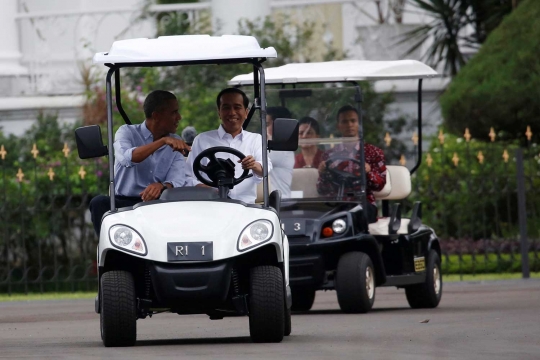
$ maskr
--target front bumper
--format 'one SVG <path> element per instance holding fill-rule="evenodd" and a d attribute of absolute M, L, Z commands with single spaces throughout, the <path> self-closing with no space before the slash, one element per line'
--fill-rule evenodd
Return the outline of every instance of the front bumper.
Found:
<path fill-rule="evenodd" d="M 231 281 L 232 261 L 215 261 L 217 262 L 194 264 L 163 263 L 153 262 L 149 264 L 150 272 L 155 295 L 160 305 L 173 308 L 185 306 L 205 308 L 218 306 L 226 301 Z"/>

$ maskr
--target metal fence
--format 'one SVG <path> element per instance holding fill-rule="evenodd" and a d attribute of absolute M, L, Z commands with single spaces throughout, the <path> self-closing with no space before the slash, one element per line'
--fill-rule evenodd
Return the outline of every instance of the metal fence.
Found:
<path fill-rule="evenodd" d="M 404 204 L 404 217 L 414 201 L 420 200 L 423 204 L 423 221 L 435 229 L 441 240 L 443 251 L 443 270 L 448 274 L 467 274 L 540 271 L 539 247 L 540 221 L 538 183 L 540 179 L 539 150 L 529 140 L 524 148 L 494 140 L 488 143 L 471 140 L 467 133 L 461 138 L 446 139 L 442 131 L 439 135 L 439 145 L 423 155 L 423 164 L 413 178 L 413 192 Z M 106 192 L 108 175 L 105 160 L 81 161 L 66 143 L 60 152 L 42 151 L 48 155 L 41 156 L 36 144 L 19 151 L 28 153 L 26 159 L 9 162 L 7 154 L 11 150 L 0 143 L 0 293 L 94 290 L 97 286 L 95 257 L 97 242 L 87 208 L 92 196 Z M 410 155 L 404 154 L 400 161 L 404 165 L 412 165 L 414 158 L 414 149 Z M 527 200 L 519 202 L 520 187 Z M 388 135 L 385 141 L 389 146 L 392 140 Z M 519 153 L 524 156 L 520 163 Z"/>

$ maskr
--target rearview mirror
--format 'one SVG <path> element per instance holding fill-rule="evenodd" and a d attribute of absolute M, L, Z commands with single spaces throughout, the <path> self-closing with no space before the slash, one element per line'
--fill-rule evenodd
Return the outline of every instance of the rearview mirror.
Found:
<path fill-rule="evenodd" d="M 294 119 L 289 119 L 279 118 L 274 120 L 273 125 L 272 140 L 268 140 L 268 149 L 278 151 L 296 151 L 298 147 L 299 135 L 299 125 L 298 121 Z"/>
<path fill-rule="evenodd" d="M 90 126 L 80 127 L 75 130 L 75 135 L 79 157 L 82 159 L 86 159 L 100 157 L 104 156 L 108 154 L 108 147 L 103 145 L 100 127 L 97 125 L 92 125 Z"/>

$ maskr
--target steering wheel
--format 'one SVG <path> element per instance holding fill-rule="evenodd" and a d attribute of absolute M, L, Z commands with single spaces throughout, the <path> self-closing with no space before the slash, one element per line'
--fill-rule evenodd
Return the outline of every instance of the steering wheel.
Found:
<path fill-rule="evenodd" d="M 338 169 L 337 169 L 338 165 L 340 164 L 346 161 L 350 161 L 360 166 L 364 165 L 360 161 L 356 159 L 343 156 L 334 156 L 336 157 L 331 157 L 325 161 L 326 168 L 334 178 L 338 181 L 343 181 L 348 182 L 359 181 L 358 176 L 353 174 L 353 173 Z M 337 165 L 333 166 L 331 165 L 338 160 L 339 164 Z"/>
<path fill-rule="evenodd" d="M 220 146 L 206 149 L 199 154 L 195 159 L 193 165 L 193 170 L 196 177 L 199 181 L 206 185 L 217 188 L 221 185 L 225 185 L 232 189 L 233 186 L 238 184 L 247 178 L 253 176 L 252 174 L 248 174 L 249 170 L 245 169 L 240 177 L 236 178 L 235 175 L 235 163 L 229 159 L 216 158 L 216 153 L 228 153 L 237 157 L 241 160 L 247 156 L 235 149 L 227 147 Z M 202 165 L 202 159 L 206 158 L 210 159 L 207 165 Z M 201 172 L 207 175 L 210 181 L 204 178 L 200 173 Z"/>

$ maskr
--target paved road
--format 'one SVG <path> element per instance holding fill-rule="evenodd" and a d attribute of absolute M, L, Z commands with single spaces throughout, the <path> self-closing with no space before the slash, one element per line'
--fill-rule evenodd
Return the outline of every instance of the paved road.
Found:
<path fill-rule="evenodd" d="M 374 311 L 363 315 L 345 315 L 340 312 L 334 292 L 321 292 L 317 294 L 314 311 L 293 315 L 293 333 L 280 344 L 254 344 L 250 342 L 247 318 L 230 318 L 212 322 L 205 316 L 182 316 L 164 314 L 138 322 L 138 343 L 133 348 L 104 348 L 99 337 L 99 317 L 93 311 L 93 301 L 85 300 L 0 303 L 0 358 L 67 359 L 143 359 L 171 357 L 179 359 L 392 359 L 540 359 L 540 280 L 516 281 L 445 284 L 443 299 L 438 309 L 426 310 L 413 310 L 408 307 L 403 290 L 378 288 Z M 420 323 L 428 318 L 429 323 Z"/>

